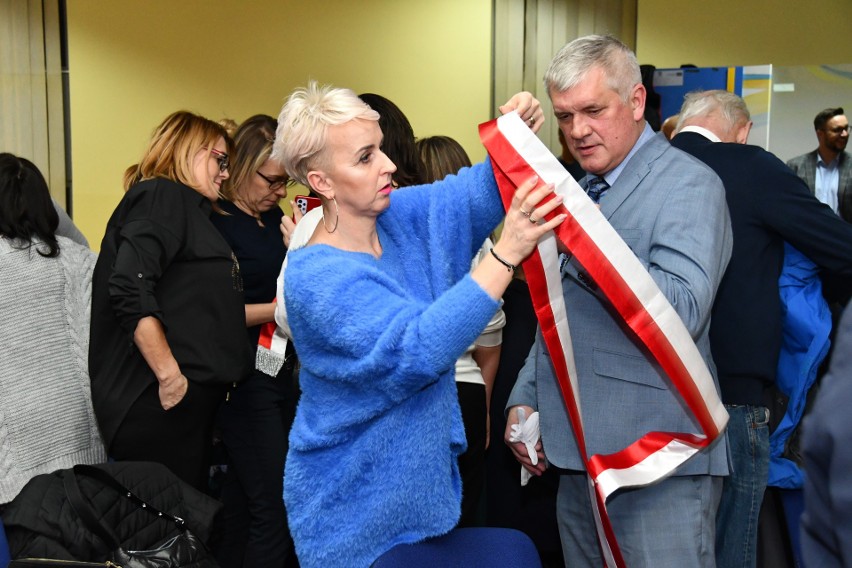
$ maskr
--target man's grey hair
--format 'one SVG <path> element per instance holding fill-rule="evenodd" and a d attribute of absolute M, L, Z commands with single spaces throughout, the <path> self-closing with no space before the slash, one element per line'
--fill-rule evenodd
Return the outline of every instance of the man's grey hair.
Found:
<path fill-rule="evenodd" d="M 678 131 L 692 119 L 706 117 L 716 113 L 726 121 L 729 128 L 737 126 L 750 120 L 750 113 L 744 100 L 736 94 L 723 90 L 710 90 L 706 91 L 695 91 L 688 93 L 685 97 L 679 115 L 676 131 Z"/>
<path fill-rule="evenodd" d="M 592 68 L 599 67 L 604 71 L 609 87 L 618 93 L 626 103 L 634 86 L 642 82 L 640 68 L 634 53 L 624 44 L 613 36 L 605 35 L 591 35 L 576 39 L 564 46 L 553 58 L 544 76 L 544 84 L 549 94 L 563 92 L 577 85 Z"/>

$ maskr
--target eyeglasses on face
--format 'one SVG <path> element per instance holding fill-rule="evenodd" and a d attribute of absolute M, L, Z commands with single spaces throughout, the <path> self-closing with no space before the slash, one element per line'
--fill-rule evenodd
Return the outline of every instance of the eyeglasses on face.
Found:
<path fill-rule="evenodd" d="M 275 178 L 271 178 L 259 171 L 255 171 L 268 185 L 269 191 L 275 191 L 285 186 L 289 180 L 287 177 Z"/>
<path fill-rule="evenodd" d="M 825 129 L 826 132 L 829 132 L 835 134 L 840 134 L 844 132 L 849 132 L 851 127 L 847 124 L 846 126 L 840 126 L 833 128 L 829 129 Z"/>
<path fill-rule="evenodd" d="M 229 157 L 227 153 L 222 152 L 215 149 L 210 149 L 211 154 L 214 156 L 218 163 L 220 173 L 223 173 L 228 170 L 229 166 Z"/>

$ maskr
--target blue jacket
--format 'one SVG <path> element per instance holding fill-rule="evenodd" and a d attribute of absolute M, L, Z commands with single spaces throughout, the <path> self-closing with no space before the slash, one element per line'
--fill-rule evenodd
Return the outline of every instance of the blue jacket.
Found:
<path fill-rule="evenodd" d="M 808 391 L 814 383 L 819 366 L 827 354 L 830 343 L 831 317 L 828 306 L 822 295 L 822 288 L 817 266 L 803 254 L 789 244 L 785 244 L 784 266 L 779 281 L 779 288 L 783 309 L 783 339 L 779 359 L 776 381 L 778 389 L 788 397 L 786 412 L 780 423 L 770 437 L 770 461 L 768 485 L 789 489 L 801 488 L 803 482 L 802 471 L 795 463 L 783 457 L 786 442 L 799 423 L 804 412 Z"/>

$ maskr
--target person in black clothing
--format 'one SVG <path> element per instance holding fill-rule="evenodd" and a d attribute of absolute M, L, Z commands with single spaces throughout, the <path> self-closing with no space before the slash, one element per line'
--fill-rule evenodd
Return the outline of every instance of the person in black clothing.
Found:
<path fill-rule="evenodd" d="M 171 115 L 157 128 L 139 164 L 130 167 L 124 175 L 125 193 L 108 223 L 93 277 L 91 336 L 89 356 L 93 406 L 109 455 L 116 460 L 153 461 L 163 464 L 196 488 L 206 488 L 213 419 L 228 385 L 242 380 L 251 369 L 250 350 L 245 338 L 245 311 L 239 266 L 230 248 L 209 219 L 223 182 L 228 176 L 229 137 L 217 123 L 181 110 Z"/>
<path fill-rule="evenodd" d="M 642 79 L 642 83 L 645 87 L 646 91 L 646 103 L 644 111 L 644 116 L 646 121 L 655 132 L 660 132 L 662 122 L 661 111 L 661 95 L 655 91 L 654 84 L 654 79 L 656 67 L 650 64 L 643 64 L 639 66 Z"/>
<path fill-rule="evenodd" d="M 846 413 L 852 404 L 852 309 L 846 308 L 838 329 L 835 353 L 831 359 L 829 372 L 825 375 L 811 413 L 806 417 L 803 427 L 803 440 L 804 460 L 807 474 L 804 485 L 804 511 L 801 524 L 802 554 L 806 567 L 852 566 L 852 494 L 848 478 L 852 460 L 848 442 L 852 435 L 852 425 Z"/>
<path fill-rule="evenodd" d="M 768 412 L 764 400 L 764 390 L 774 384 L 782 338 L 782 310 L 778 284 L 784 258 L 785 241 L 807 256 L 825 272 L 843 277 L 848 286 L 852 281 L 852 225 L 843 221 L 811 194 L 804 182 L 772 154 L 759 147 L 745 144 L 751 124 L 747 107 L 741 97 L 725 91 L 708 91 L 687 94 L 672 145 L 698 158 L 716 172 L 724 183 L 732 224 L 734 241 L 731 259 L 713 305 L 710 333 L 711 352 L 718 371 L 722 400 L 731 416 L 727 430 L 732 461 L 731 476 L 726 478 L 717 521 L 717 563 L 719 567 L 755 565 L 757 516 L 766 486 L 769 460 Z"/>
<path fill-rule="evenodd" d="M 514 528 L 522 531 L 532 539 L 539 553 L 544 568 L 555 568 L 564 566 L 556 515 L 556 499 L 560 475 L 551 467 L 541 476 L 532 478 L 526 487 L 520 484 L 520 466 L 508 446 L 503 443 L 503 436 L 506 426 L 506 405 L 519 373 L 534 342 L 538 322 L 522 268 L 519 267 L 503 295 L 506 322 L 503 332 L 503 346 L 493 387 L 490 414 L 491 425 L 490 432 L 491 439 L 486 457 L 486 525 L 490 527 Z"/>
<path fill-rule="evenodd" d="M 384 137 L 382 144 L 382 149 L 398 168 L 393 175 L 394 187 L 406 187 L 426 183 L 421 172 L 422 167 L 415 141 L 414 131 L 408 119 L 399 107 L 386 97 L 373 93 L 364 93 L 357 96 L 380 115 L 379 121 Z"/>
<path fill-rule="evenodd" d="M 558 129 L 558 137 L 561 147 L 561 155 L 557 157 L 560 164 L 567 170 L 574 180 L 578 182 L 586 176 L 586 173 L 580 164 L 571 154 L 561 129 Z"/>
<path fill-rule="evenodd" d="M 489 447 L 488 416 L 493 385 L 500 359 L 503 328 L 505 324 L 505 316 L 499 308 L 480 336 L 456 362 L 455 377 L 467 445 L 467 449 L 458 458 L 459 471 L 462 482 L 461 516 L 457 527 L 470 527 L 481 526 L 484 521 L 483 497 L 486 478 L 486 451 Z M 458 173 L 461 169 L 472 165 L 463 147 L 455 140 L 446 136 L 433 136 L 419 139 L 416 144 L 420 160 L 423 182 L 432 183 Z M 475 255 L 471 267 L 475 267 L 494 245 L 489 237 Z"/>
<path fill-rule="evenodd" d="M 218 421 L 228 458 L 228 472 L 222 489 L 224 533 L 217 549 L 217 559 L 224 568 L 248 566 L 283 567 L 296 560 L 287 525 L 283 497 L 283 474 L 288 445 L 288 433 L 293 419 L 297 394 L 292 377 L 295 359 L 292 355 L 273 369 L 260 363 L 246 380 L 232 388 L 227 400 L 221 407 Z M 279 162 L 269 159 L 278 122 L 268 115 L 256 115 L 243 122 L 234 133 L 235 150 L 231 168 L 232 175 L 224 186 L 219 205 L 223 213 L 212 217 L 213 223 L 232 248 L 239 262 L 244 287 L 247 336 L 253 351 L 257 352 L 262 327 L 269 329 L 274 319 L 276 283 L 286 251 L 279 226 L 283 215 L 277 203 L 287 195 L 288 176 Z"/>

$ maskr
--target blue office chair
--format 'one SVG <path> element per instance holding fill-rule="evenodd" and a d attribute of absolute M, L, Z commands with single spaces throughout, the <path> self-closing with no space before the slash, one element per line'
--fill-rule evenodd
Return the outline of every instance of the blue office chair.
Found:
<path fill-rule="evenodd" d="M 2 523 L 2 519 L 0 519 L 0 568 L 6 568 L 11 560 L 10 556 L 10 552 L 5 534 L 5 531 Z"/>
<path fill-rule="evenodd" d="M 374 562 L 373 568 L 542 568 L 540 557 L 531 539 L 521 531 L 502 528 L 460 528 L 440 537 L 433 538 L 420 543 L 398 545 L 387 552 Z"/>

